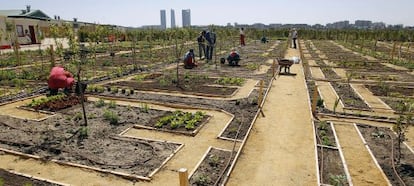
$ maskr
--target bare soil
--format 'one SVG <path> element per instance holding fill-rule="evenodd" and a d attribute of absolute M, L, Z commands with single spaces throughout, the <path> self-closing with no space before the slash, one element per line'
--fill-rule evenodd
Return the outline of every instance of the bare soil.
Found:
<path fill-rule="evenodd" d="M 332 82 L 332 85 L 346 107 L 357 108 L 361 109 L 370 110 L 369 106 L 359 97 L 351 87 L 349 84 L 344 83 L 340 83 Z"/>
<path fill-rule="evenodd" d="M 396 157 L 395 151 L 397 151 L 396 146 L 397 148 L 396 136 L 389 128 L 369 126 L 368 125 L 358 124 L 358 128 L 367 142 L 375 157 L 386 175 L 393 185 L 403 185 L 398 179 L 396 174 L 393 168 L 392 161 L 392 157 Z M 400 164 L 395 164 L 396 171 L 402 179 L 406 185 L 414 185 L 414 154 L 402 143 L 402 153 L 403 155 Z M 394 150 L 391 149 L 394 147 Z M 394 152 L 394 155 L 391 154 Z"/>
<path fill-rule="evenodd" d="M 388 96 L 392 94 L 396 94 L 396 93 L 401 96 L 414 96 L 414 87 L 405 87 L 389 85 L 380 86 L 376 85 L 364 85 L 376 96 Z"/>

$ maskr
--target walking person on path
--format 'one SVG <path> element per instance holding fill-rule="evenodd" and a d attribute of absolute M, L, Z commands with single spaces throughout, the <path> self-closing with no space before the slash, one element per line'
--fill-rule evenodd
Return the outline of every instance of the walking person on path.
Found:
<path fill-rule="evenodd" d="M 206 56 L 207 60 L 212 60 L 213 53 L 216 41 L 216 34 L 212 31 L 207 31 L 205 35 L 205 38 L 208 43 L 207 42 Z"/>
<path fill-rule="evenodd" d="M 293 28 L 291 35 L 292 36 L 293 48 L 296 49 L 297 48 L 296 45 L 297 36 L 298 36 L 297 32 L 295 28 Z"/>
<path fill-rule="evenodd" d="M 199 48 L 199 54 L 200 60 L 204 59 L 206 57 L 206 53 L 205 38 L 204 38 L 206 33 L 207 32 L 203 30 L 197 38 L 197 40 Z M 204 53 L 204 58 L 203 56 Z"/>
<path fill-rule="evenodd" d="M 242 26 L 240 29 L 240 44 L 241 46 L 245 46 L 245 36 L 244 29 Z"/>

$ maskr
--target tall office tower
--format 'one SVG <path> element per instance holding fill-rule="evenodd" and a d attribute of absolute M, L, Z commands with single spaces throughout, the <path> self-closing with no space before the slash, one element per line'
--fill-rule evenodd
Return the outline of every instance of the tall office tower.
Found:
<path fill-rule="evenodd" d="M 183 9 L 182 12 L 182 19 L 183 27 L 190 27 L 191 25 L 191 13 L 190 9 Z"/>
<path fill-rule="evenodd" d="M 175 20 L 175 13 L 174 9 L 171 9 L 171 28 L 175 28 L 176 27 Z"/>
<path fill-rule="evenodd" d="M 164 10 L 160 10 L 161 25 L 161 29 L 166 29 L 166 11 Z"/>

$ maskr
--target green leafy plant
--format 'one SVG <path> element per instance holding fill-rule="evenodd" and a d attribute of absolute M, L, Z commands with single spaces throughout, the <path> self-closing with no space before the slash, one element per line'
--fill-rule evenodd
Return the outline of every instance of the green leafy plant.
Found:
<path fill-rule="evenodd" d="M 141 112 L 148 113 L 150 108 L 148 104 L 146 103 L 142 103 L 140 108 Z"/>
<path fill-rule="evenodd" d="M 115 112 L 107 110 L 105 110 L 103 115 L 104 119 L 109 121 L 110 123 L 110 124 L 114 125 L 118 124 L 119 120 L 119 118 L 118 114 L 115 113 Z"/>
<path fill-rule="evenodd" d="M 195 184 L 198 186 L 207 186 L 212 184 L 210 178 L 208 176 L 204 175 L 199 175 L 195 180 Z"/>
<path fill-rule="evenodd" d="M 86 139 L 88 136 L 88 128 L 85 126 L 83 126 L 79 128 L 79 138 L 84 139 Z"/>
<path fill-rule="evenodd" d="M 96 107 L 100 108 L 105 106 L 106 104 L 104 100 L 102 99 L 100 99 L 94 103 L 95 107 Z"/>
<path fill-rule="evenodd" d="M 329 181 L 331 185 L 336 186 L 343 186 L 347 185 L 347 179 L 346 175 L 329 175 Z"/>
<path fill-rule="evenodd" d="M 323 108 L 324 106 L 324 100 L 320 98 L 318 98 L 317 103 L 317 107 Z"/>
<path fill-rule="evenodd" d="M 208 162 L 210 166 L 215 167 L 217 167 L 219 165 L 220 161 L 220 157 L 216 155 L 210 155 L 208 158 Z"/>
<path fill-rule="evenodd" d="M 78 112 L 78 114 L 77 112 L 73 118 L 74 121 L 77 121 L 82 120 L 83 116 L 82 113 Z"/>
<path fill-rule="evenodd" d="M 108 104 L 108 108 L 116 108 L 117 105 L 115 101 L 113 100 L 111 100 Z"/>
<path fill-rule="evenodd" d="M 111 93 L 115 94 L 118 93 L 118 88 L 116 87 L 111 87 Z"/>
<path fill-rule="evenodd" d="M 160 128 L 164 126 L 165 125 L 169 124 L 172 129 L 174 129 L 178 128 L 182 126 L 188 130 L 193 130 L 200 121 L 204 118 L 205 114 L 204 112 L 198 111 L 197 112 L 193 114 L 189 112 L 185 112 L 178 110 L 170 114 L 161 118 L 156 122 L 155 126 L 156 128 Z"/>
<path fill-rule="evenodd" d="M 234 85 L 241 86 L 245 81 L 246 80 L 242 78 L 232 77 L 222 77 L 220 78 L 216 80 L 215 79 L 215 83 L 222 85 Z"/>
<path fill-rule="evenodd" d="M 322 143 L 323 145 L 328 146 L 332 146 L 332 142 L 330 140 L 328 136 L 323 136 L 321 137 Z"/>

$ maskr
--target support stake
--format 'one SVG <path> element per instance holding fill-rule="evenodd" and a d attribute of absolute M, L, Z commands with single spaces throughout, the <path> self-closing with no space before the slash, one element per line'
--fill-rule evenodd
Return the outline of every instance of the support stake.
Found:
<path fill-rule="evenodd" d="M 188 172 L 186 168 L 180 168 L 178 172 L 179 172 L 179 178 L 180 186 L 189 186 L 188 173 Z"/>
<path fill-rule="evenodd" d="M 312 112 L 315 116 L 316 114 L 316 109 L 318 96 L 317 85 L 315 84 L 314 92 L 313 93 L 312 108 Z"/>
<path fill-rule="evenodd" d="M 263 117 L 265 117 L 264 113 L 261 106 L 262 105 L 263 97 L 263 86 L 264 82 L 265 81 L 261 80 L 260 81 L 259 95 L 258 100 L 259 110 Z"/>

